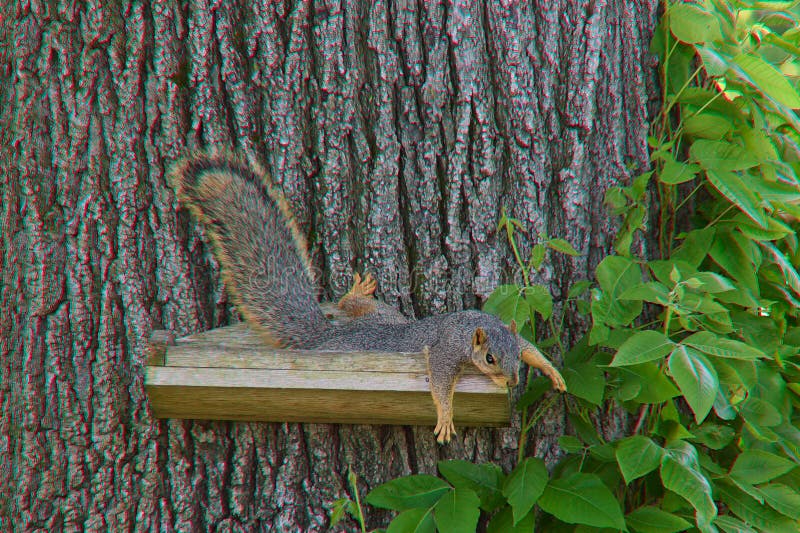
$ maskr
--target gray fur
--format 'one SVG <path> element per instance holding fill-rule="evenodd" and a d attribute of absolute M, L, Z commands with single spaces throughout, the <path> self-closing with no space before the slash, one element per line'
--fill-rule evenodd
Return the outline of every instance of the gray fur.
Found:
<path fill-rule="evenodd" d="M 247 320 L 271 341 L 283 346 L 324 350 L 367 350 L 427 353 L 432 395 L 437 408 L 438 422 L 434 432 L 440 442 L 448 442 L 455 431 L 452 419 L 452 396 L 458 376 L 465 365 L 471 362 L 501 386 L 517 385 L 520 348 L 518 336 L 495 317 L 478 311 L 464 311 L 430 317 L 414 321 L 383 303 L 376 301 L 372 312 L 344 324 L 334 324 L 327 320 L 317 300 L 303 241 L 293 222 L 282 197 L 270 187 L 263 172 L 233 155 L 224 153 L 198 154 L 180 163 L 172 174 L 173 184 L 181 201 L 205 224 L 232 296 Z"/>
<path fill-rule="evenodd" d="M 232 154 L 198 154 L 186 160 L 176 168 L 173 177 L 181 202 L 191 208 L 206 227 L 234 299 L 247 319 L 280 345 L 298 348 L 313 348 L 331 327 L 319 306 L 315 289 L 304 260 L 304 253 L 280 204 L 282 200 L 253 168 Z M 224 187 L 212 187 L 217 182 L 230 183 Z"/>
<path fill-rule="evenodd" d="M 453 362 L 460 366 L 473 360 L 472 337 L 477 328 L 483 328 L 488 337 L 488 351 L 497 361 L 497 373 L 505 376 L 514 386 L 517 380 L 520 349 L 518 339 L 497 317 L 478 311 L 462 311 L 433 316 L 411 322 L 402 315 L 368 315 L 330 331 L 331 336 L 318 345 L 319 350 L 369 350 L 411 352 L 420 352 L 427 346 L 430 350 L 430 364 L 432 368 L 439 365 L 439 360 Z"/>

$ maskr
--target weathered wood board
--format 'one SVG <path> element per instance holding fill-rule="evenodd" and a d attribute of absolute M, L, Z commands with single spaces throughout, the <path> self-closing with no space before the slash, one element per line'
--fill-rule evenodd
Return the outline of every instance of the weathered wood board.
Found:
<path fill-rule="evenodd" d="M 430 394 L 425 357 L 420 353 L 326 352 L 275 349 L 269 346 L 243 324 L 212 330 L 173 341 L 166 332 L 155 332 L 151 341 L 151 353 L 146 372 L 146 388 L 155 417 L 163 418 L 206 419 L 284 422 L 324 422 L 328 423 L 433 425 L 436 421 L 436 411 Z M 456 388 L 454 403 L 454 421 L 457 426 L 501 426 L 509 424 L 510 408 L 507 392 L 470 366 L 464 372 Z"/>

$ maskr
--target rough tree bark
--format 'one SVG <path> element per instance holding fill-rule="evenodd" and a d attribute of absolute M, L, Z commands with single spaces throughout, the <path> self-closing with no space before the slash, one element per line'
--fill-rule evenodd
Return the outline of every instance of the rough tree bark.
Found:
<path fill-rule="evenodd" d="M 342 295 L 354 269 L 376 272 L 383 297 L 416 315 L 474 307 L 512 273 L 513 261 L 496 225 L 503 205 L 531 232 L 567 238 L 584 255 L 553 262 L 536 281 L 547 283 L 558 300 L 574 280 L 588 277 L 610 246 L 615 224 L 601 205 L 604 191 L 647 165 L 646 132 L 651 102 L 657 93 L 648 46 L 658 3 L 611 0 L 515 2 L 318 1 L 191 2 L 161 1 L 5 2 L 0 7 L 0 210 L 2 233 L 0 251 L 0 530 L 177 531 L 322 531 L 331 501 L 346 493 L 346 471 L 351 466 L 362 478 L 362 491 L 401 474 L 433 472 L 439 458 L 496 461 L 508 468 L 515 457 L 517 430 L 467 429 L 450 447 L 436 447 L 431 428 L 161 421 L 153 419 L 143 389 L 144 348 L 150 329 L 164 327 L 185 335 L 236 320 L 200 228 L 178 206 L 164 179 L 170 164 L 186 150 L 212 144 L 254 151 L 284 190 L 310 242 L 326 298 Z M 552 459 L 558 454 L 554 439 L 567 427 L 561 406 L 537 430 L 530 452 Z M 602 423 L 606 431 L 616 432 L 622 422 L 611 416 Z M 386 516 L 373 512 L 369 523 L 376 528 Z"/>

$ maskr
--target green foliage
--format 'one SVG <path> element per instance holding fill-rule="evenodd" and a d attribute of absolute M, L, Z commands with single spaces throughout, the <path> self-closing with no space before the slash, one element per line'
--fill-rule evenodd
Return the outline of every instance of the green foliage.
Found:
<path fill-rule="evenodd" d="M 643 533 L 675 533 L 687 530 L 691 527 L 691 524 L 682 518 L 657 507 L 645 506 L 633 511 L 626 516 L 626 523 L 636 531 Z"/>
<path fill-rule="evenodd" d="M 626 483 L 628 483 L 653 471 L 659 467 L 663 453 L 663 449 L 649 438 L 641 435 L 634 435 L 618 442 L 616 448 L 616 459 L 620 470 Z"/>
<path fill-rule="evenodd" d="M 444 494 L 434 507 L 434 517 L 438 531 L 445 533 L 459 533 L 465 531 L 472 531 L 476 529 L 480 513 L 479 507 L 480 501 L 478 497 L 471 489 L 462 487 L 455 487 Z"/>
<path fill-rule="evenodd" d="M 351 469 L 348 473 L 348 483 L 351 491 L 354 495 L 354 500 L 346 497 L 338 499 L 334 502 L 330 517 L 330 526 L 332 527 L 339 523 L 347 512 L 359 525 L 362 533 L 366 533 L 365 522 L 362 507 L 360 501 L 360 497 L 357 486 L 357 476 Z"/>
<path fill-rule="evenodd" d="M 405 510 L 417 508 L 430 507 L 436 504 L 443 495 L 452 489 L 449 485 L 436 476 L 424 475 L 415 475 L 393 480 L 382 485 L 369 493 L 366 500 L 371 506 L 395 510 Z"/>
<path fill-rule="evenodd" d="M 375 506 L 400 511 L 387 531 L 472 531 L 483 512 L 490 532 L 546 530 L 565 531 L 619 530 L 646 533 L 672 533 L 694 528 L 701 531 L 799 531 L 800 514 L 800 283 L 797 229 L 800 219 L 800 98 L 800 23 L 794 3 L 702 0 L 695 2 L 666 2 L 650 50 L 659 57 L 663 106 L 650 131 L 652 169 L 635 177 L 629 186 L 611 188 L 604 199 L 609 212 L 622 218 L 611 256 L 602 259 L 595 271 L 596 283 L 582 280 L 569 289 L 566 300 L 554 301 L 546 287 L 530 284 L 551 253 L 578 255 L 568 242 L 540 234 L 526 259 L 516 241 L 523 224 L 503 213 L 500 223 L 522 272 L 523 283 L 500 286 L 486 302 L 485 310 L 517 323 L 523 335 L 562 363 L 570 394 L 567 405 L 572 434 L 558 440 L 565 455 L 549 474 L 539 459 L 524 457 L 527 434 L 556 398 L 547 379 L 531 377 L 516 406 L 522 417 L 518 464 L 507 476 L 495 465 L 446 460 L 439 463 L 440 478 L 420 475 L 397 479 L 374 489 L 366 501 Z M 591 421 L 609 407 L 621 407 L 631 414 L 631 434 L 607 443 Z M 564 317 L 576 313 L 591 320 L 591 329 L 573 347 L 565 347 Z M 638 256 L 639 242 L 656 234 L 657 258 Z"/>
<path fill-rule="evenodd" d="M 544 491 L 548 478 L 548 473 L 542 460 L 535 458 L 526 458 L 521 462 L 504 483 L 503 494 L 507 499 L 512 509 L 513 518 L 515 524 L 527 515 Z"/>
<path fill-rule="evenodd" d="M 539 502 L 542 509 L 566 523 L 573 523 L 584 524 L 600 528 L 607 527 L 627 531 L 622 513 L 619 504 L 614 496 L 598 475 L 575 472 L 568 476 L 550 480 Z"/>

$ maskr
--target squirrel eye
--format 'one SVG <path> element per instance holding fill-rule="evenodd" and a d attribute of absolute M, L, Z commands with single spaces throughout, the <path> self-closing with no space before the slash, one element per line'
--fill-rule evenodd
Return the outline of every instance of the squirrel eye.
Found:
<path fill-rule="evenodd" d="M 494 358 L 491 354 L 487 354 L 485 360 L 486 358 L 486 362 L 491 365 L 495 363 L 495 359 Z"/>

